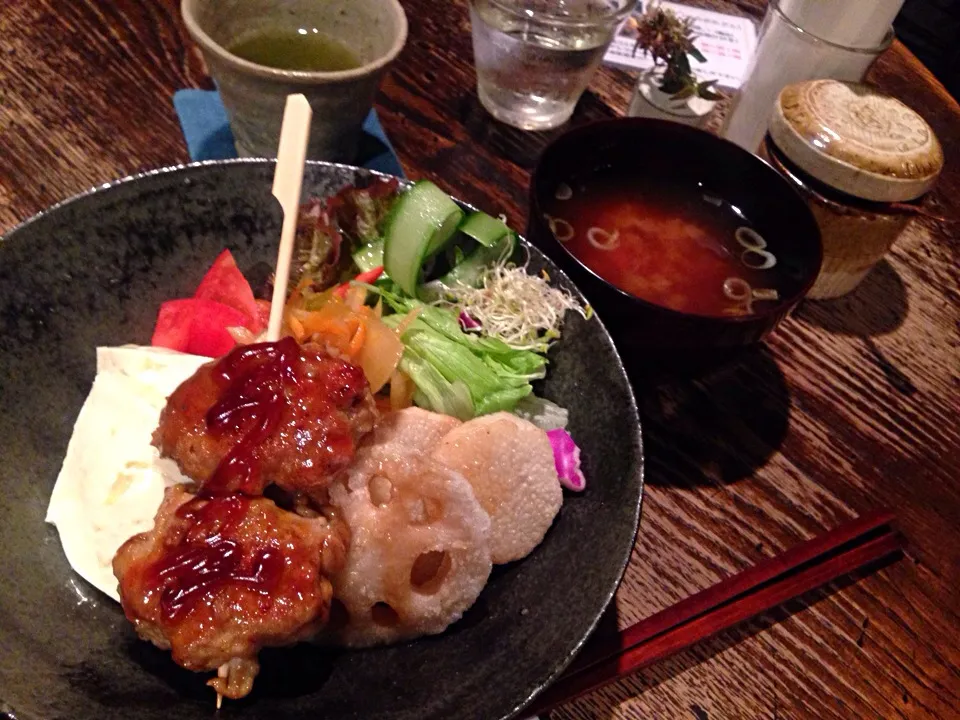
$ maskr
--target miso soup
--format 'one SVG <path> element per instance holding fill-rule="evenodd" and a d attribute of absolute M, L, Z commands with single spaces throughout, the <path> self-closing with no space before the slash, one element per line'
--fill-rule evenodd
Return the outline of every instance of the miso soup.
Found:
<path fill-rule="evenodd" d="M 588 268 L 623 291 L 654 304 L 682 312 L 706 316 L 728 316 L 749 315 L 774 306 L 786 293 L 796 291 L 801 270 L 779 254 L 740 211 L 722 198 L 715 189 L 704 188 L 699 184 L 683 185 L 609 171 L 557 184 L 554 195 L 545 205 L 545 218 L 557 239 Z"/>

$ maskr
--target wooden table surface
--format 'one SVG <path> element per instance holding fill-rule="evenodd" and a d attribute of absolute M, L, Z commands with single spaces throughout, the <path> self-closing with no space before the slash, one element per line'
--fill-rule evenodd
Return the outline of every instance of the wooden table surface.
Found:
<path fill-rule="evenodd" d="M 869 509 L 891 505 L 911 546 L 905 559 L 870 576 L 842 581 L 553 713 L 552 718 L 944 718 L 960 716 L 960 430 L 958 225 L 918 222 L 854 294 L 835 303 L 805 303 L 763 346 L 697 380 L 637 384 L 647 455 L 643 519 L 633 557 L 616 600 L 615 619 L 623 627 L 756 562 Z M 0 9 L 0 232 L 76 192 L 122 176 L 189 160 L 170 99 L 176 88 L 211 86 L 202 62 L 186 36 L 175 0 L 5 0 Z M 525 226 L 527 180 L 538 153 L 555 133 L 529 134 L 498 125 L 477 103 L 466 0 L 404 0 L 411 28 L 408 46 L 384 84 L 376 106 L 409 176 L 432 179 L 446 190 L 490 212 L 505 212 L 516 228 Z M 947 165 L 934 197 L 941 215 L 960 221 L 960 107 L 899 43 L 871 71 L 872 82 L 904 100 L 931 122 L 945 149 Z M 634 78 L 607 68 L 595 79 L 572 123 L 624 114 Z M 711 4 L 760 16 L 763 0 Z"/>

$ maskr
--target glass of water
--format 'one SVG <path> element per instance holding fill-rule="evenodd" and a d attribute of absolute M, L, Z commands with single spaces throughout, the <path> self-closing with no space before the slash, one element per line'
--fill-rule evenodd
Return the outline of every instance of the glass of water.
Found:
<path fill-rule="evenodd" d="M 557 127 L 569 119 L 579 98 L 587 86 L 620 24 L 632 10 L 637 0 L 471 0 L 470 7 L 473 43 L 480 101 L 494 117 L 512 126 L 527 130 L 543 130 Z"/>

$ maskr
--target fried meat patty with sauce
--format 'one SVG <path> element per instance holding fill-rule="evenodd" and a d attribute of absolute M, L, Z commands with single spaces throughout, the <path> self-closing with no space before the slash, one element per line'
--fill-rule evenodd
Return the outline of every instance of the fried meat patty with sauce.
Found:
<path fill-rule="evenodd" d="M 163 411 L 152 441 L 162 456 L 174 459 L 184 474 L 196 482 L 206 496 L 240 492 L 257 496 L 271 483 L 291 493 L 322 499 L 331 478 L 353 460 L 358 442 L 373 429 L 378 416 L 364 371 L 311 345 L 300 346 L 290 337 L 277 342 L 238 347 L 217 361 L 204 365 L 173 392 Z"/>
<path fill-rule="evenodd" d="M 170 649 L 175 663 L 195 671 L 221 670 L 208 684 L 226 697 L 239 698 L 249 693 L 258 670 L 257 654 L 262 647 L 293 644 L 313 635 L 328 620 L 332 595 L 330 578 L 343 568 L 349 543 L 349 528 L 333 516 L 304 517 L 278 508 L 271 500 L 238 495 L 204 498 L 194 496 L 181 485 L 168 488 L 152 530 L 132 537 L 118 551 L 112 562 L 124 611 L 139 635 L 163 649 Z"/>

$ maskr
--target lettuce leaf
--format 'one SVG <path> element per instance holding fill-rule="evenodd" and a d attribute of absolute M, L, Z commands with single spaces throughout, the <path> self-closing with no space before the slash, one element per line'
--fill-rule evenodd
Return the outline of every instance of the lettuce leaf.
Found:
<path fill-rule="evenodd" d="M 519 417 L 536 425 L 545 431 L 557 429 L 565 429 L 568 423 L 569 415 L 567 410 L 549 400 L 531 394 L 517 403 L 512 412 Z"/>
<path fill-rule="evenodd" d="M 411 310 L 420 312 L 402 335 L 405 351 L 399 367 L 411 377 L 417 388 L 416 403 L 425 408 L 467 419 L 463 393 L 465 387 L 470 403 L 469 417 L 500 411 L 511 411 L 518 402 L 532 393 L 531 382 L 545 376 L 547 360 L 533 351 L 514 350 L 499 340 L 462 331 L 454 311 L 425 304 L 379 286 L 366 286 L 380 295 L 397 314 L 384 316 L 382 321 L 395 328 Z"/>
<path fill-rule="evenodd" d="M 466 421 L 475 416 L 475 410 L 471 396 L 467 387 L 462 381 L 449 382 L 439 371 L 416 352 L 408 347 L 406 348 L 399 365 L 400 369 L 408 375 L 417 387 L 413 400 L 418 405 Z"/>

